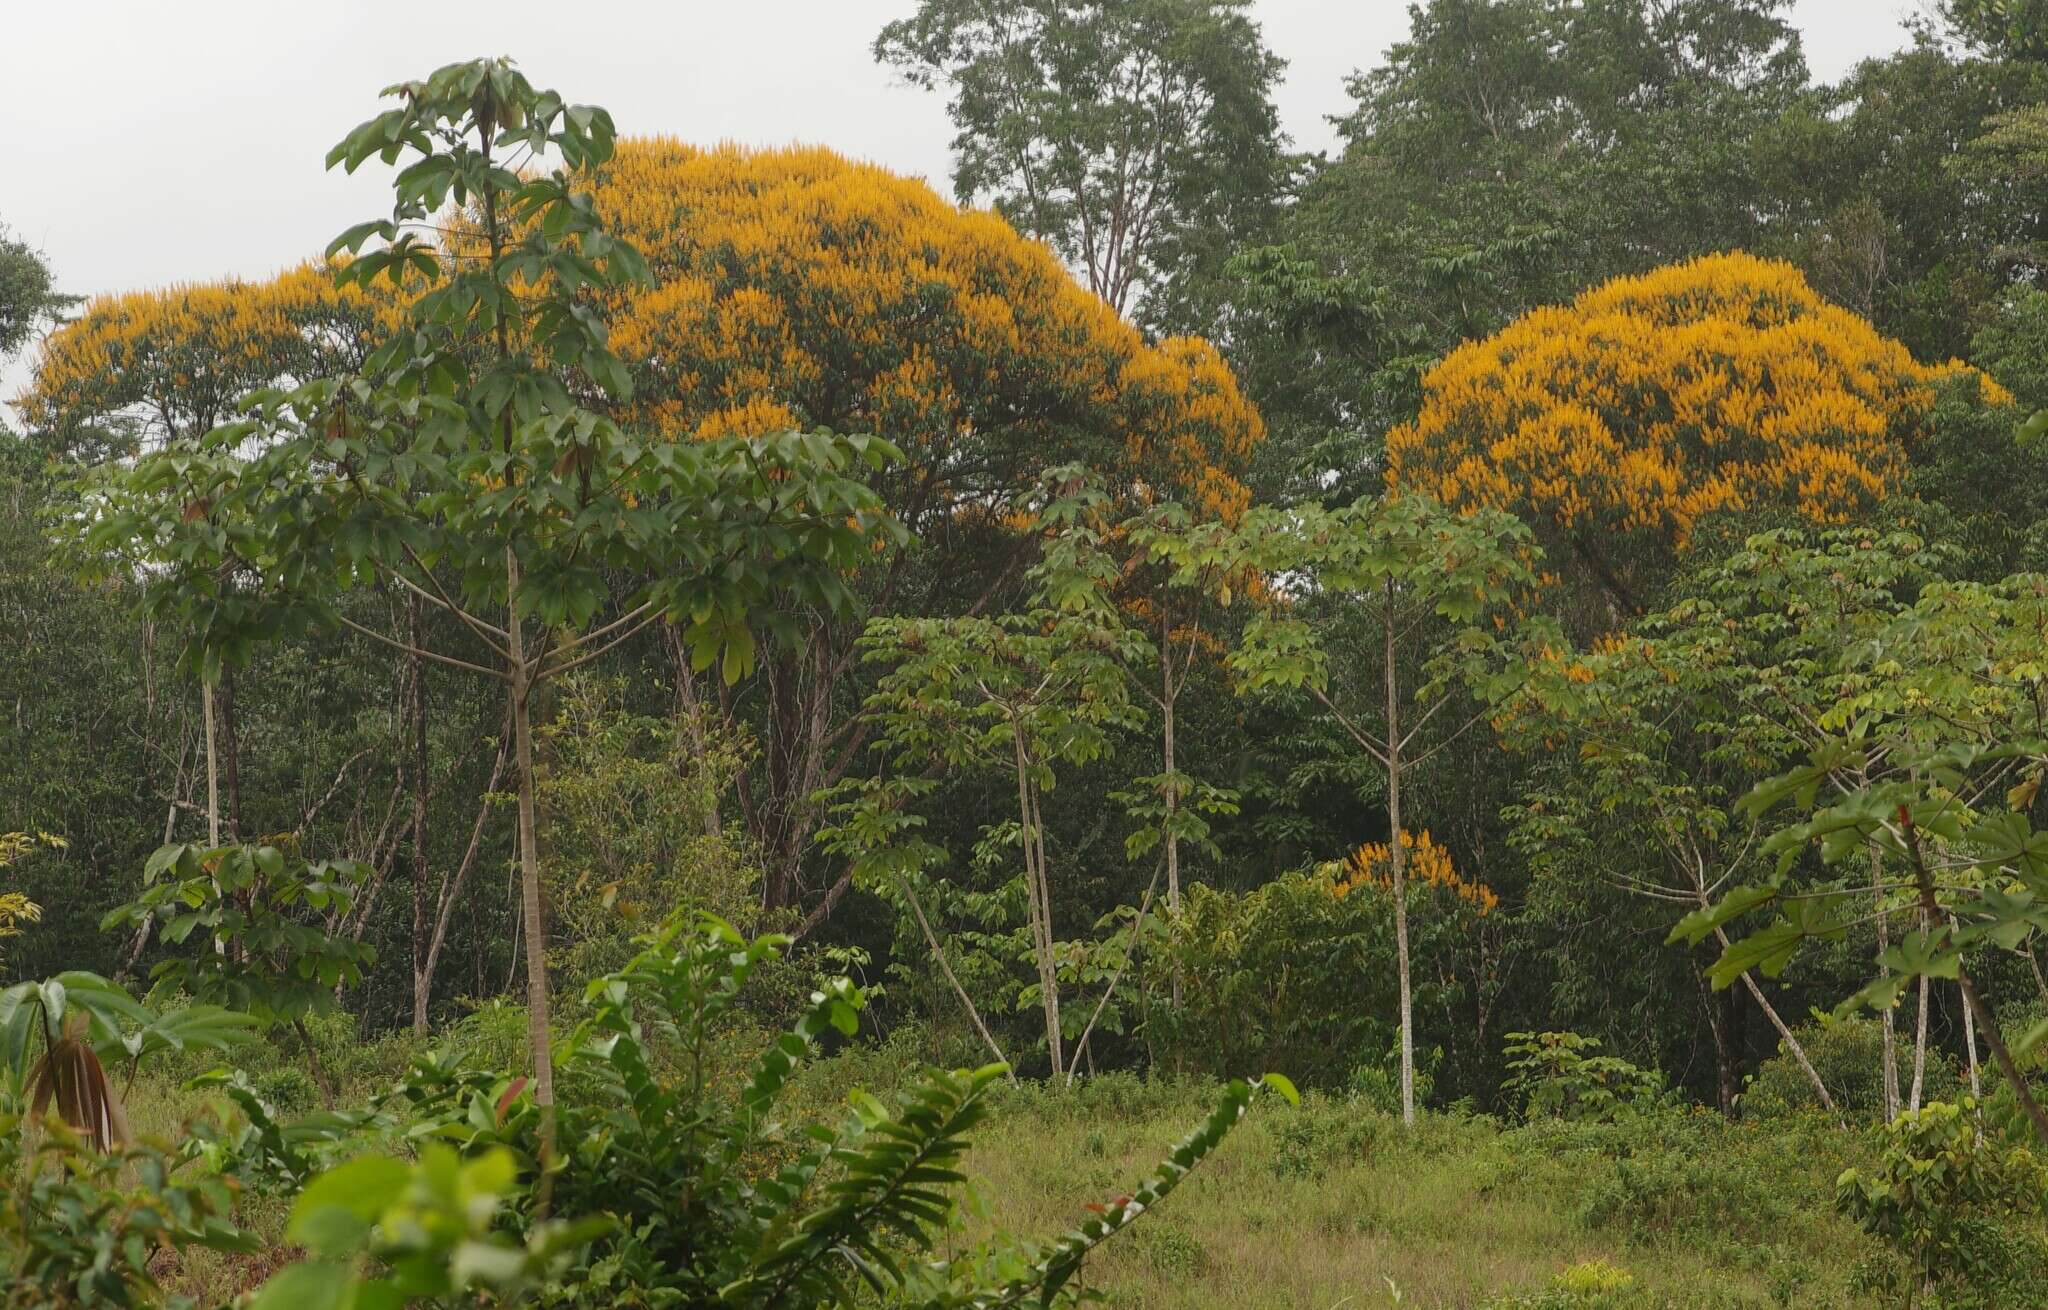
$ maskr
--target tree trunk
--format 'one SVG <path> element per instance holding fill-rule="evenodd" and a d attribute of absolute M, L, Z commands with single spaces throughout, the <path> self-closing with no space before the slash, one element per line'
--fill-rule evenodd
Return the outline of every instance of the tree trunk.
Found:
<path fill-rule="evenodd" d="M 542 1117 L 540 1130 L 543 1178 L 551 1176 L 554 1160 L 554 1096 L 549 1011 L 550 998 L 537 833 L 537 814 L 530 713 L 531 671 L 525 661 L 520 606 L 520 568 L 515 551 L 508 546 L 506 555 L 509 599 L 507 628 L 510 663 L 509 697 L 514 730 L 518 812 L 519 868 L 527 986 L 529 1040 L 534 1069 L 534 1099 Z"/>
<path fill-rule="evenodd" d="M 1414 1125 L 1414 1054 L 1409 943 L 1405 894 L 1405 857 L 1401 808 L 1402 760 L 1400 726 L 1393 582 L 1389 579 L 1383 612 L 1383 654 L 1384 662 L 1389 828 L 1389 852 L 1395 928 L 1399 998 L 1400 1085 L 1403 1125 Z"/>
<path fill-rule="evenodd" d="M 1917 1112 L 1922 1105 L 1929 1019 L 1930 979 L 1923 973 L 1918 979 L 1918 1001 L 1912 1083 L 1910 1093 L 1909 1108 Z"/>
<path fill-rule="evenodd" d="M 202 702 L 207 770 L 207 791 L 208 841 L 209 847 L 217 848 L 221 841 L 219 770 L 216 742 L 216 710 L 213 684 L 202 679 Z"/>
<path fill-rule="evenodd" d="M 227 805 L 226 827 L 229 840 L 239 842 L 244 837 L 242 791 L 239 768 L 239 738 L 234 675 L 230 667 L 223 665 L 217 696 Z"/>
<path fill-rule="evenodd" d="M 1041 814 L 1029 756 L 1024 747 L 1022 726 L 1012 720 L 1013 752 L 1020 811 L 1020 845 L 1022 849 L 1034 954 L 1041 987 L 1041 1004 L 1044 1016 L 1052 1077 L 1057 1079 L 1064 1070 L 1058 999 L 1058 988 L 1048 882 L 1044 876 L 1044 851 Z"/>
<path fill-rule="evenodd" d="M 416 984 L 416 1008 L 423 1007 L 419 997 L 430 992 L 432 982 L 460 894 L 478 858 L 484 829 L 491 805 L 490 794 L 496 790 L 509 757 L 512 745 L 509 731 L 502 740 L 481 800 L 465 854 L 453 874 L 445 881 L 437 899 L 437 906 L 432 930 Z M 475 952 L 477 991 L 482 992 L 481 951 Z M 480 933 L 472 933 L 473 938 L 480 937 Z"/>
<path fill-rule="evenodd" d="M 1739 1088 L 1738 1064 L 1729 1030 L 1731 1017 L 1722 1003 L 1722 994 L 1714 992 L 1703 969 L 1698 975 L 1702 1003 L 1716 1055 L 1716 1084 L 1718 1108 L 1725 1117 L 1733 1117 Z"/>
<path fill-rule="evenodd" d="M 1900 1096 L 1895 1007 L 1887 1005 L 1881 1017 L 1882 1106 L 1884 1120 L 1887 1124 L 1897 1117 L 1900 1109 Z M 1877 948 L 1880 959 L 1887 953 L 1889 946 L 1888 915 L 1884 914 L 1882 882 L 1882 851 L 1876 842 L 1869 843 L 1872 891 L 1877 913 Z"/>
<path fill-rule="evenodd" d="M 1172 662 L 1172 635 L 1167 606 L 1162 602 L 1160 659 L 1161 671 L 1162 749 L 1163 767 L 1168 779 L 1164 798 L 1165 820 L 1164 842 L 1167 888 L 1167 906 L 1170 916 L 1177 917 L 1181 908 L 1180 877 L 1176 823 L 1179 793 L 1175 779 L 1176 757 L 1175 693 Z M 1179 986 L 1176 980 L 1176 1001 Z"/>
<path fill-rule="evenodd" d="M 427 964 L 430 927 L 427 892 L 429 875 L 427 836 L 429 782 L 425 659 L 416 652 L 410 656 L 408 711 L 411 725 L 414 784 L 412 823 L 413 869 L 411 959 L 413 979 L 413 1032 L 423 1037 L 428 1031 L 428 1013 L 431 994 L 431 972 Z M 424 636 L 420 599 L 415 595 L 409 596 L 411 643 L 416 649 L 423 648 Z"/>

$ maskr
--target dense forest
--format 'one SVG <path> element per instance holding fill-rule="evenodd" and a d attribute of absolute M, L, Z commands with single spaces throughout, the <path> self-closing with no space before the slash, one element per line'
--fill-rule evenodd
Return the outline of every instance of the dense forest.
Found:
<path fill-rule="evenodd" d="M 2031 827 L 2048 758 L 2048 15 L 2040 0 L 1939 0 L 1902 50 L 1817 81 L 1783 0 L 1428 0 L 1380 65 L 1354 75 L 1333 154 L 1299 154 L 1273 106 L 1283 68 L 1245 0 L 927 0 L 876 35 L 871 56 L 948 107 L 954 195 L 820 147 L 704 146 L 543 88 L 545 56 L 458 64 L 395 87 L 325 162 L 391 179 L 392 205 L 275 276 L 77 296 L 34 247 L 0 230 L 0 353 L 30 364 L 0 448 L 0 1236 L 18 1305 L 1012 1305 L 1100 1292 L 1129 1305 L 2047 1305 L 2048 839 Z M 1479 1197 L 1510 1251 L 1497 1268 L 1439 1248 Z M 1093 1257 L 1210 1156 L 1243 1176 L 1171 1204 Z M 978 1168 L 1004 1198 L 963 1203 Z"/>

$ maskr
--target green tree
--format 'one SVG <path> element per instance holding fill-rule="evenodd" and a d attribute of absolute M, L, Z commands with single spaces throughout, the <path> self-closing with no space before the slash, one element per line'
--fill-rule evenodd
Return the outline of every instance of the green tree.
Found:
<path fill-rule="evenodd" d="M 1046 804 L 1060 772 L 1102 758 L 1113 749 L 1115 731 L 1141 722 L 1128 672 L 1144 658 L 1144 640 L 1125 623 L 1113 596 L 1117 565 L 1104 549 L 1098 519 L 1105 500 L 1099 491 L 1072 482 L 1080 471 L 1067 467 L 1049 475 L 1039 516 L 1047 535 L 1044 559 L 1030 573 L 1036 588 L 1032 609 L 1017 614 L 940 619 L 877 617 L 862 639 L 867 659 L 887 669 L 865 708 L 875 725 L 885 776 L 850 788 L 849 812 L 830 838 L 858 861 L 891 874 L 902 895 L 914 897 L 908 881 L 944 855 L 927 841 L 900 841 L 906 830 L 884 816 L 903 812 L 940 774 L 955 770 L 990 771 L 1014 791 L 1014 818 L 985 827 L 977 854 L 989 861 L 1019 853 L 1034 984 L 1023 993 L 1043 1011 L 1044 1038 L 1053 1077 L 1070 1076 L 1082 1056 L 1084 1031 L 1069 1052 L 1061 1004 L 1063 961 L 1070 953 L 1058 937 L 1070 909 L 1071 875 L 1055 875 Z M 942 965 L 944 952 L 925 926 Z"/>
<path fill-rule="evenodd" d="M 954 127 L 954 188 L 963 204 L 987 197 L 1022 232 L 1047 240 L 1116 311 L 1170 319 L 1188 280 L 1219 268 L 1232 245 L 1266 220 L 1285 185 L 1289 166 L 1270 93 L 1285 64 L 1268 51 L 1244 0 L 922 0 L 914 14 L 885 26 L 874 44 L 874 55 L 918 87 L 944 87 Z"/>
<path fill-rule="evenodd" d="M 875 497 L 848 469 L 882 463 L 891 448 L 873 439 L 792 433 L 694 443 L 625 430 L 598 407 L 629 388 L 587 291 L 645 277 L 639 255 L 607 232 L 577 179 L 610 156 L 615 135 L 608 113 L 535 88 L 506 60 L 459 63 L 389 90 L 399 105 L 364 123 L 328 153 L 329 166 L 413 158 L 397 177 L 392 217 L 356 225 L 332 244 L 344 284 L 421 283 L 402 328 L 355 373 L 256 394 L 241 419 L 112 472 L 98 490 L 85 536 L 115 566 L 149 568 L 149 607 L 191 625 L 190 660 L 207 683 L 261 641 L 320 622 L 501 684 L 512 729 L 529 1020 L 538 1102 L 552 1113 L 553 1069 L 532 741 L 535 688 L 667 619 L 680 624 L 696 665 L 738 679 L 753 659 L 748 617 L 763 598 L 781 591 L 832 610 L 849 600 L 836 569 L 867 547 Z M 458 643 L 428 647 L 361 622 L 336 603 L 341 593 L 366 586 L 398 590 L 453 623 Z M 626 581 L 614 615 L 602 618 L 615 576 Z M 249 581 L 228 589 L 219 580 L 230 564 Z"/>
<path fill-rule="evenodd" d="M 43 328 L 59 320 L 65 311 L 79 303 L 79 298 L 56 291 L 54 276 L 46 257 L 0 225 L 0 362 L 17 353 Z"/>
<path fill-rule="evenodd" d="M 1343 153 L 1306 184 L 1271 242 L 1242 250 L 1235 263 L 1233 360 L 1277 435 L 1273 454 L 1294 464 L 1265 471 L 1269 481 L 1287 477 L 1303 497 L 1351 499 L 1376 483 L 1380 433 L 1413 411 L 1421 371 L 1457 342 L 1487 335 L 1535 306 L 1566 301 L 1585 287 L 1671 261 L 1755 244 L 1769 211 L 1753 140 L 1808 94 L 1806 66 L 1784 0 L 1433 0 L 1409 5 L 1410 30 L 1378 66 L 1349 80 L 1355 107 L 1339 123 Z"/>
<path fill-rule="evenodd" d="M 1384 780 L 1401 1029 L 1401 1102 L 1404 1122 L 1414 1119 L 1414 1041 L 1404 833 L 1413 825 L 1404 813 L 1404 782 L 1486 717 L 1487 708 L 1518 680 L 1511 643 L 1532 635 L 1517 628 L 1508 636 L 1481 622 L 1534 580 L 1530 562 L 1538 556 L 1528 529 L 1512 516 L 1492 511 L 1455 515 L 1424 495 L 1405 494 L 1339 509 L 1253 510 L 1236 527 L 1215 530 L 1231 555 L 1271 579 L 1280 602 L 1253 618 L 1226 660 L 1246 690 L 1304 691 L 1378 767 Z M 1475 712 L 1438 717 L 1469 694 L 1477 701 Z"/>

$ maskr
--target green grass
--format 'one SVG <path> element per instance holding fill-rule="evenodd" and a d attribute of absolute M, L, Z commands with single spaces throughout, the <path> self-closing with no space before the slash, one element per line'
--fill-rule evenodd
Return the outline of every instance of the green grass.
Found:
<path fill-rule="evenodd" d="M 1712 1114 L 1681 1114 L 1625 1127 L 1559 1124 L 1504 1129 L 1488 1120 L 1426 1114 L 1413 1130 L 1360 1103 L 1310 1098 L 1299 1110 L 1267 1102 L 1179 1190 L 1088 1267 L 1088 1281 L 1124 1306 L 1313 1310 L 1390 1306 L 1479 1307 L 1542 1295 L 1542 1304 L 1630 1307 L 1847 1306 L 1850 1267 L 1874 1250 L 1829 1205 L 1834 1177 L 1861 1143 L 1824 1124 L 1728 1125 Z M 1142 1176 L 1204 1108 L 1206 1091 L 1114 1080 L 1066 1096 L 1032 1089 L 1013 1095 L 982 1132 L 970 1166 L 987 1212 L 973 1226 L 1047 1235 L 1079 1220 L 1083 1202 L 1113 1198 Z M 1602 1260 L 1631 1275 L 1628 1288 L 1579 1299 L 1557 1286 L 1568 1267 Z"/>
<path fill-rule="evenodd" d="M 1734 1125 L 1707 1111 L 1672 1112 L 1622 1125 L 1502 1125 L 1485 1118 L 1426 1113 L 1412 1131 L 1364 1101 L 1311 1096 L 1298 1108 L 1265 1099 L 1215 1155 L 1152 1213 L 1090 1261 L 1083 1278 L 1119 1306 L 1183 1310 L 1572 1307 L 1582 1310 L 1797 1306 L 1819 1310 L 1865 1304 L 1846 1290 L 1852 1268 L 1877 1249 L 1831 1210 L 1834 1176 L 1867 1152 L 1866 1138 L 1804 1116 Z M 969 1160 L 973 1186 L 960 1222 L 963 1243 L 1000 1229 L 1022 1238 L 1053 1237 L 1085 1217 L 1084 1205 L 1126 1193 L 1212 1105 L 1215 1086 L 1112 1075 L 1064 1092 L 1030 1085 L 1003 1090 Z M 849 1085 L 882 1090 L 903 1072 L 902 1052 L 884 1049 L 825 1061 L 809 1069 L 791 1090 L 790 1119 L 836 1116 Z M 337 1029 L 321 1043 L 349 1101 L 391 1081 L 414 1049 L 408 1038 L 356 1044 Z M 217 1304 L 258 1283 L 290 1255 L 280 1249 L 252 1259 L 195 1254 L 169 1281 L 204 1304 Z M 129 1099 L 136 1129 L 171 1137 L 200 1101 L 180 1084 L 193 1070 L 166 1068 L 143 1079 Z M 303 1096 L 302 1060 L 289 1037 L 277 1048 L 242 1055 L 254 1079 Z M 258 1232 L 281 1234 L 288 1206 L 278 1199 L 248 1198 L 243 1219 Z"/>

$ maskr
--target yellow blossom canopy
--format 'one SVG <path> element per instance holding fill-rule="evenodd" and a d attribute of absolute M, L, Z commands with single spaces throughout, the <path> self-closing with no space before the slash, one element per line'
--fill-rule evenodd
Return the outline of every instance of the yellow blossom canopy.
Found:
<path fill-rule="evenodd" d="M 890 501 L 911 520 L 1029 486 L 1044 467 L 1077 460 L 1115 474 L 1126 486 L 1158 488 L 1213 515 L 1234 515 L 1249 499 L 1238 475 L 1264 428 L 1216 351 L 1204 341 L 1176 337 L 1154 345 L 1077 282 L 1044 245 L 1021 237 L 999 216 L 950 204 L 923 183 L 819 149 L 700 148 L 659 138 L 624 142 L 596 179 L 593 194 L 606 219 L 645 254 L 657 285 L 616 305 L 611 344 L 635 369 L 639 418 L 669 431 L 704 436 L 817 426 L 877 433 L 905 447 L 910 461 Z"/>
<path fill-rule="evenodd" d="M 1504 507 L 1556 526 L 1581 543 L 1625 533 L 1681 548 L 1699 517 L 1712 511 L 1788 507 L 1816 521 L 1836 521 L 1898 488 L 1935 400 L 1935 383 L 1968 370 L 1960 364 L 1924 365 L 1862 318 L 1822 299 L 1791 265 L 1733 252 L 1611 281 L 1562 306 L 1534 310 L 1491 337 L 1459 346 L 1426 375 L 1421 413 L 1388 436 L 1388 477 L 1393 484 L 1425 487 L 1451 505 Z M 2010 398 L 1982 379 L 1984 399 L 2007 404 Z"/>
<path fill-rule="evenodd" d="M 76 320 L 46 338 L 37 360 L 34 384 L 20 402 L 31 429 L 68 442 L 95 428 L 127 422 L 154 440 L 196 435 L 230 416 L 237 399 L 256 387 L 285 384 L 357 366 L 401 317 L 401 305 L 387 292 L 335 287 L 329 267 L 309 262 L 262 281 L 231 280 L 187 284 L 95 297 Z"/>

